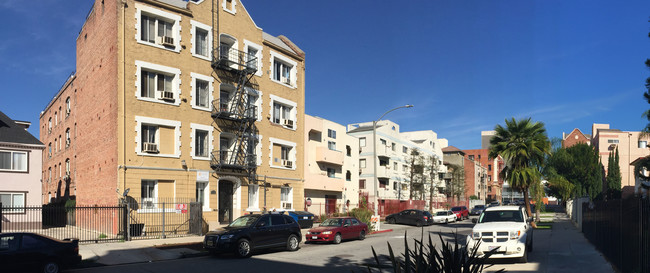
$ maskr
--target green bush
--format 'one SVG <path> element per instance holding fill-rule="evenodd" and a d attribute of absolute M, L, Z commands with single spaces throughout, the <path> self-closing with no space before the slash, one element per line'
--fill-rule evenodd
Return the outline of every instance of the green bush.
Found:
<path fill-rule="evenodd" d="M 477 242 L 472 251 L 468 254 L 468 246 L 459 246 L 458 239 L 458 235 L 454 234 L 455 240 L 453 244 L 445 241 L 440 233 L 438 234 L 442 243 L 440 249 L 436 249 L 432 242 L 430 233 L 426 247 L 423 239 L 424 229 L 420 240 L 414 239 L 415 243 L 414 249 L 410 249 L 407 240 L 406 231 L 404 237 L 405 253 L 402 254 L 403 258 L 396 257 L 390 244 L 388 242 L 389 256 L 389 260 L 392 266 L 393 272 L 406 273 L 417 273 L 421 272 L 432 273 L 444 272 L 467 273 L 478 273 L 483 271 L 485 262 L 494 252 L 489 252 L 479 259 L 476 252 L 481 241 Z M 374 248 L 375 247 L 371 247 L 376 263 L 367 265 L 368 272 L 372 272 L 371 268 L 375 268 L 382 272 L 381 268 L 387 268 L 382 266 Z M 505 272 L 501 268 L 498 272 Z"/>
<path fill-rule="evenodd" d="M 357 218 L 359 220 L 364 223 L 368 225 L 369 230 L 373 230 L 372 228 L 371 217 L 374 213 L 370 210 L 365 208 L 355 208 L 350 211 L 350 216 Z"/>
<path fill-rule="evenodd" d="M 479 199 L 476 195 L 472 195 L 468 198 L 471 200 L 478 200 Z"/>
<path fill-rule="evenodd" d="M 70 199 L 68 199 L 65 203 L 65 205 L 64 206 L 67 212 L 71 211 L 71 207 L 72 208 L 76 207 L 76 200 Z"/>

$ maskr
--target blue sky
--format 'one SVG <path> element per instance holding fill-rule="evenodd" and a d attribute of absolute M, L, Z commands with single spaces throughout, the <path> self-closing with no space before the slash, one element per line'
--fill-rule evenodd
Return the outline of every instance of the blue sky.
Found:
<path fill-rule="evenodd" d="M 528 118 L 545 123 L 550 137 L 559 137 L 577 127 L 589 135 L 592 123 L 609 123 L 612 128 L 634 131 L 642 129 L 646 123 L 640 115 L 650 107 L 642 98 L 645 80 L 650 74 L 643 61 L 650 56 L 650 0 L 613 1 L 594 0 L 482 1 L 320 1 L 250 0 L 243 3 L 257 24 L 271 35 L 286 35 L 306 52 L 306 113 L 345 124 L 375 120 L 387 110 L 405 104 L 414 104 L 414 108 L 394 111 L 385 117 L 399 123 L 403 131 L 431 130 L 461 149 L 480 148 L 480 131 L 493 129 L 496 124 L 504 124 L 504 118 Z M 14 119 L 32 121 L 30 132 L 38 137 L 38 116 L 75 67 L 75 40 L 93 1 L 70 0 L 66 1 L 48 0 L 30 1 L 0 0 L 0 33 L 4 39 L 0 46 L 0 76 L 3 82 L 0 109 Z"/>

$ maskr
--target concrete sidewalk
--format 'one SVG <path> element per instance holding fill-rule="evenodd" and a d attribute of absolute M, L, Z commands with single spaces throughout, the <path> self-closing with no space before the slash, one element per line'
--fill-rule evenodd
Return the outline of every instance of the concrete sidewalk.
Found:
<path fill-rule="evenodd" d="M 508 260 L 509 261 L 492 260 L 496 264 L 483 272 L 493 272 L 504 267 L 507 272 L 541 272 L 552 273 L 567 272 L 578 273 L 582 272 L 587 273 L 606 273 L 615 272 L 610 263 L 607 262 L 601 253 L 597 251 L 593 245 L 587 241 L 583 234 L 572 224 L 566 213 L 554 213 L 552 229 L 547 230 L 541 229 L 534 230 L 533 240 L 534 240 L 533 252 L 529 253 L 529 261 L 525 264 L 521 264 Z"/>
<path fill-rule="evenodd" d="M 198 250 L 196 246 L 202 244 L 204 236 L 190 236 L 186 237 L 162 239 L 134 240 L 126 242 L 120 242 L 89 244 L 80 244 L 79 251 L 83 261 L 81 266 L 108 265 L 112 265 L 158 261 L 176 259 L 192 256 L 203 255 L 205 252 Z M 173 246 L 173 248 L 168 248 L 165 246 Z"/>

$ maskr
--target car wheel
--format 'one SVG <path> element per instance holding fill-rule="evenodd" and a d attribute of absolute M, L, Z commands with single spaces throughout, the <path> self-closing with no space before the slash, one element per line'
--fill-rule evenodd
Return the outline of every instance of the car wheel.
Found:
<path fill-rule="evenodd" d="M 251 253 L 251 246 L 250 242 L 246 239 L 240 239 L 237 243 L 235 254 L 240 257 L 243 258 L 249 257 Z"/>
<path fill-rule="evenodd" d="M 388 220 L 387 218 L 387 223 L 390 224 L 395 224 L 395 219 L 393 218 L 389 218 Z"/>
<path fill-rule="evenodd" d="M 43 266 L 43 272 L 46 273 L 56 273 L 60 272 L 60 269 L 59 264 L 55 261 L 49 260 L 51 261 L 47 261 Z"/>
<path fill-rule="evenodd" d="M 524 252 L 524 254 L 519 260 L 520 263 L 527 263 L 528 261 L 528 249 L 525 249 Z"/>
<path fill-rule="evenodd" d="M 296 235 L 292 234 L 293 235 L 290 235 L 287 241 L 287 250 L 290 251 L 295 251 L 298 249 L 299 245 L 298 237 Z"/>
<path fill-rule="evenodd" d="M 445 219 L 445 224 L 448 224 L 449 220 L 447 219 Z"/>
<path fill-rule="evenodd" d="M 333 243 L 336 244 L 340 244 L 342 240 L 341 234 L 339 233 L 337 233 L 334 238 Z"/>
<path fill-rule="evenodd" d="M 359 240 L 364 240 L 366 236 L 366 231 L 364 230 L 362 230 L 359 235 L 359 239 L 358 237 Z"/>

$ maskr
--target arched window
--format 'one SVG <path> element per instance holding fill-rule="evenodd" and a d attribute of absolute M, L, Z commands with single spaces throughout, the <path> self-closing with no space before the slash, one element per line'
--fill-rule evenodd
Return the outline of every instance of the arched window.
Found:
<path fill-rule="evenodd" d="M 71 110 L 70 100 L 70 97 L 67 97 L 66 102 L 66 116 L 67 118 L 70 114 Z"/>

